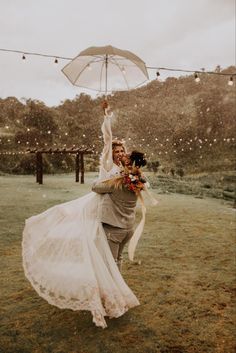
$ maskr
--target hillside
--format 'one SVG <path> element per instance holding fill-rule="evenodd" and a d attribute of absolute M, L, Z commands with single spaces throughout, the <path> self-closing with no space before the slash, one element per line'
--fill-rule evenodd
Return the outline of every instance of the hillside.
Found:
<path fill-rule="evenodd" d="M 160 164 L 166 171 L 182 169 L 187 173 L 211 172 L 222 170 L 233 170 L 235 163 L 235 103 L 236 93 L 235 86 L 227 86 L 227 77 L 204 74 L 200 74 L 200 83 L 195 83 L 193 76 L 183 76 L 179 78 L 169 78 L 162 82 L 158 80 L 152 81 L 144 87 L 126 92 L 117 92 L 108 97 L 111 106 L 114 112 L 114 119 L 113 130 L 114 136 L 125 139 L 128 149 L 138 149 L 146 152 L 150 167 Z M 94 154 L 87 163 L 87 168 L 94 169 L 98 163 L 98 156 L 102 148 L 102 143 L 100 128 L 102 122 L 101 97 L 94 99 L 82 93 L 73 100 L 66 100 L 57 107 L 49 108 L 42 102 L 30 100 L 19 101 L 14 96 L 0 100 L 0 170 L 4 172 L 21 173 L 31 173 L 34 169 L 34 156 L 22 154 L 28 148 L 66 148 L 76 146 L 88 146 L 94 150 Z M 66 171 L 74 170 L 74 160 L 72 156 L 65 157 L 61 155 L 45 158 L 45 172 Z M 236 67 L 229 67 L 222 72 L 235 73 Z"/>

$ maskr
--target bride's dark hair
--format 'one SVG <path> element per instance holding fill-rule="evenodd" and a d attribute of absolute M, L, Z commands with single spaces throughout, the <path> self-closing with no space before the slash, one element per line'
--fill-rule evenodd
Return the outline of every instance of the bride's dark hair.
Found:
<path fill-rule="evenodd" d="M 144 153 L 137 151 L 132 151 L 130 155 L 129 156 L 130 159 L 132 164 L 134 164 L 135 167 L 143 167 L 147 164 L 147 160 L 144 157 Z"/>

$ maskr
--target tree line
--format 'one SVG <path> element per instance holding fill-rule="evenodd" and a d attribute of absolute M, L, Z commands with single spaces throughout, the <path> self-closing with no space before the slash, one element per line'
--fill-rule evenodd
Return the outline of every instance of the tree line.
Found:
<path fill-rule="evenodd" d="M 156 168 L 157 164 L 173 170 L 182 169 L 189 173 L 230 169 L 234 167 L 235 143 L 235 87 L 227 86 L 227 78 L 223 76 L 200 74 L 200 83 L 195 83 L 193 76 L 182 76 L 178 78 L 168 78 L 164 81 L 156 80 L 138 89 L 125 92 L 117 92 L 107 97 L 114 113 L 113 124 L 113 133 L 118 139 L 123 138 L 129 150 L 137 149 L 145 152 L 149 161 L 149 169 Z M 85 94 L 80 94 L 72 100 L 67 99 L 56 107 L 48 107 L 41 101 L 11 97 L 0 99 L 0 171 L 10 173 L 33 173 L 35 168 L 34 156 L 27 154 L 17 154 L 27 149 L 52 148 L 62 149 L 83 146 L 93 149 L 94 153 L 87 161 L 86 165 L 88 170 L 96 170 L 99 162 L 99 155 L 102 149 L 101 127 L 103 116 L 101 105 L 104 97 L 98 97 L 94 99 Z M 50 173 L 74 170 L 74 157 L 70 155 L 57 155 L 44 157 L 45 171 Z M 234 66 L 222 71 L 227 73 L 236 71 Z"/>

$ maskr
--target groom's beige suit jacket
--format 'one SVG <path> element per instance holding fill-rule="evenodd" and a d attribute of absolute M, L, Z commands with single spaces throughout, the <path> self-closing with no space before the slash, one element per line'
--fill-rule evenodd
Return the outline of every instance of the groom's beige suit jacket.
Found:
<path fill-rule="evenodd" d="M 99 194 L 104 194 L 101 200 L 101 203 L 99 209 L 99 217 L 102 223 L 105 223 L 117 227 L 127 229 L 132 229 L 134 225 L 135 219 L 135 210 L 137 201 L 137 197 L 135 193 L 122 186 L 122 188 L 115 188 L 114 186 L 101 182 L 96 182 L 92 187 L 93 191 Z"/>

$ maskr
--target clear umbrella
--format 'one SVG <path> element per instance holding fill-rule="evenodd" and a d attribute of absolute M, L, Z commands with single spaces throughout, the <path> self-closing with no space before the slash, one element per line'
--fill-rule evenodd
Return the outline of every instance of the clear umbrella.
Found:
<path fill-rule="evenodd" d="M 128 90 L 139 86 L 146 82 L 149 78 L 145 63 L 137 56 L 131 52 L 126 50 L 122 50 L 109 45 L 110 46 L 98 47 L 91 47 L 83 51 L 62 69 L 62 71 L 71 82 L 73 85 L 93 90 L 107 94 L 109 92 L 121 90 Z"/>

